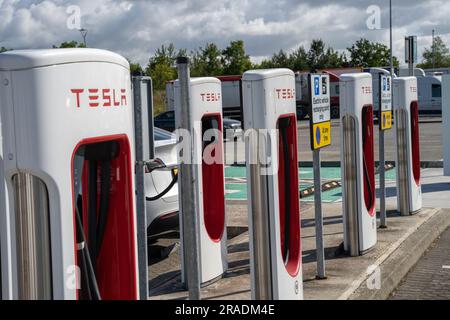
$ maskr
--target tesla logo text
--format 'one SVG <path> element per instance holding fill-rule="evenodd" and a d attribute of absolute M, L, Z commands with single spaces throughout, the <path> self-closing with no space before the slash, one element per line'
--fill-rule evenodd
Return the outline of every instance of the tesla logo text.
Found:
<path fill-rule="evenodd" d="M 213 102 L 220 101 L 221 95 L 220 93 L 201 93 L 200 95 L 202 99 L 202 102 Z"/>
<path fill-rule="evenodd" d="M 284 100 L 291 99 L 295 98 L 295 89 L 275 89 L 275 90 L 277 94 L 277 98 L 280 99 Z"/>
<path fill-rule="evenodd" d="M 416 91 L 417 93 L 417 87 L 410 87 L 410 91 L 415 93 Z"/>
<path fill-rule="evenodd" d="M 75 95 L 76 99 L 76 107 L 80 108 L 83 101 L 85 101 L 87 96 L 88 106 L 92 108 L 101 107 L 111 107 L 126 106 L 127 104 L 126 89 L 98 89 L 93 88 L 89 89 L 71 89 L 71 92 Z"/>
<path fill-rule="evenodd" d="M 372 88 L 369 86 L 363 86 L 362 89 L 362 93 L 365 94 L 371 94 L 372 92 Z"/>

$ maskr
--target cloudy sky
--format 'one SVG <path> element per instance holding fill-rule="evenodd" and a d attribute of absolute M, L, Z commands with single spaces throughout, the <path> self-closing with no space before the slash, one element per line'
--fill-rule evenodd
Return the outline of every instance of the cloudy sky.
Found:
<path fill-rule="evenodd" d="M 112 0 L 0 0 L 0 46 L 12 48 L 44 48 L 70 40 L 82 41 L 77 26 L 88 29 L 87 41 L 89 46 L 112 50 L 144 65 L 152 53 L 162 44 L 174 43 L 177 48 L 193 49 L 213 41 L 223 48 L 232 40 L 241 39 L 245 41 L 247 51 L 256 62 L 281 49 L 289 51 L 300 45 L 308 47 L 311 39 L 321 38 L 336 49 L 343 50 L 362 37 L 388 44 L 389 39 L 388 0 L 344 0 L 338 1 L 316 0 L 135 0 L 128 1 Z M 394 20 L 394 53 L 403 63 L 404 55 L 404 35 L 418 35 L 419 54 L 431 44 L 432 28 L 450 44 L 450 0 L 393 0 Z M 370 30 L 366 24 L 374 25 L 373 6 L 380 7 L 380 29 Z"/>

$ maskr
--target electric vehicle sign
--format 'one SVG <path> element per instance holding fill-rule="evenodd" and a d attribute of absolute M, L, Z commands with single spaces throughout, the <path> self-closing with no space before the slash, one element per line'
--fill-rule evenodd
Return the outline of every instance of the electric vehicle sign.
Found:
<path fill-rule="evenodd" d="M 331 145 L 331 130 L 330 107 L 330 86 L 329 75 L 315 74 L 309 74 L 310 94 L 310 126 L 311 130 L 310 134 L 311 138 L 311 146 L 312 150 L 319 149 Z"/>
<path fill-rule="evenodd" d="M 379 80 L 380 88 L 380 100 L 379 107 L 380 111 L 379 116 L 379 126 L 380 130 L 387 130 L 392 128 L 392 80 L 391 76 L 380 75 L 380 82 Z"/>
<path fill-rule="evenodd" d="M 319 149 L 323 147 L 327 146 L 331 144 L 331 123 L 332 122 L 329 121 L 325 122 L 313 125 L 314 140 L 313 141 L 313 150 Z"/>

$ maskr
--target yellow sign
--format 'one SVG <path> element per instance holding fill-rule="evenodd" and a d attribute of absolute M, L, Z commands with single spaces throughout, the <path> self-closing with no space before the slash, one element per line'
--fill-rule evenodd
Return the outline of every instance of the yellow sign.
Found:
<path fill-rule="evenodd" d="M 392 115 L 391 111 L 384 111 L 381 113 L 380 126 L 381 130 L 385 130 L 393 128 L 392 127 Z"/>
<path fill-rule="evenodd" d="M 331 143 L 331 121 L 325 121 L 327 122 L 318 123 L 313 125 L 313 132 L 312 130 L 313 136 L 313 140 L 314 150 L 319 149 L 323 147 L 329 146 Z"/>

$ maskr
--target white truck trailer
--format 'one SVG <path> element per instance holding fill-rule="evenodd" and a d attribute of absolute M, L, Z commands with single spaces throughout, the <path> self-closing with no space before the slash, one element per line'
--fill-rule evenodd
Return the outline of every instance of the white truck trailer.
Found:
<path fill-rule="evenodd" d="M 419 110 L 420 114 L 426 114 L 431 115 L 435 114 L 439 115 L 442 114 L 442 76 L 434 73 L 432 74 L 426 74 L 425 70 L 418 68 L 414 68 L 414 74 L 417 78 L 418 90 L 419 106 Z M 409 76 L 409 70 L 403 68 L 399 70 L 399 76 Z"/>

